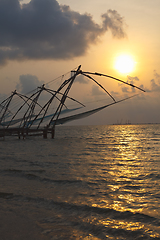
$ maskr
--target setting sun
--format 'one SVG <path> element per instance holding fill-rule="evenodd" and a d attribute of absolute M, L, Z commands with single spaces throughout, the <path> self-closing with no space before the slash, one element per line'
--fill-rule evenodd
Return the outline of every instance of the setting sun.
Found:
<path fill-rule="evenodd" d="M 121 73 L 129 73 L 133 71 L 135 64 L 135 63 L 132 57 L 128 55 L 121 55 L 117 57 L 116 60 L 115 65 L 115 69 L 116 69 Z"/>

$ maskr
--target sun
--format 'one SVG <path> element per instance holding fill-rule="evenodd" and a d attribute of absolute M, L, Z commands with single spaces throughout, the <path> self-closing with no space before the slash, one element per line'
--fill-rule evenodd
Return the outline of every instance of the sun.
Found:
<path fill-rule="evenodd" d="M 132 72 L 135 66 L 135 63 L 133 59 L 130 55 L 120 55 L 116 58 L 115 65 L 115 69 L 119 71 L 119 72 L 124 74 Z"/>

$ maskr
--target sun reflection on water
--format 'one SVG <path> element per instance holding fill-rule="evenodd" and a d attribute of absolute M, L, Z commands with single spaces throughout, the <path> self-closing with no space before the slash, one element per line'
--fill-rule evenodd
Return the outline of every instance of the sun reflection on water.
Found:
<path fill-rule="evenodd" d="M 112 220 L 111 222 L 109 218 L 108 220 L 104 221 L 101 222 L 106 226 L 107 226 L 111 225 L 112 227 L 124 229 L 133 231 L 141 229 L 144 227 L 144 224 L 142 224 L 135 222 L 130 222 L 122 221 Z"/>
<path fill-rule="evenodd" d="M 139 220 L 136 220 L 136 214 L 142 214 L 144 221 L 150 221 L 145 219 L 145 215 L 154 217 L 159 216 L 159 201 L 156 202 L 153 193 L 154 191 L 156 195 L 157 186 L 160 182 L 159 174 L 154 176 L 158 176 L 154 183 L 150 181 L 150 171 L 155 172 L 156 161 L 151 160 L 157 155 L 154 153 L 150 154 L 150 149 L 155 149 L 155 144 L 148 139 L 141 129 L 141 133 L 136 126 L 117 126 L 116 136 L 114 138 L 110 135 L 105 139 L 101 138 L 101 144 L 99 147 L 99 152 L 101 152 L 99 163 L 101 162 L 101 164 L 97 164 L 95 172 L 101 180 L 103 179 L 101 186 L 96 186 L 104 189 L 107 191 L 98 191 L 102 193 L 96 196 L 93 200 L 92 206 L 98 208 L 114 210 L 116 214 L 121 214 L 133 213 L 132 217 L 126 217 L 125 220 L 115 219 L 108 218 L 98 222 L 106 227 L 110 226 L 111 228 L 124 229 L 127 231 L 132 231 L 136 232 L 138 230 L 144 229 L 145 233 L 153 237 L 160 237 L 160 229 L 157 233 L 157 226 L 151 230 L 150 227 Z M 154 200 L 154 205 L 157 210 L 153 209 L 153 198 Z M 158 147 L 156 149 L 158 155 L 159 153 Z M 107 152 L 106 156 L 103 155 Z M 106 236 L 107 237 L 111 237 L 110 235 Z M 158 194 L 159 197 L 160 192 Z"/>

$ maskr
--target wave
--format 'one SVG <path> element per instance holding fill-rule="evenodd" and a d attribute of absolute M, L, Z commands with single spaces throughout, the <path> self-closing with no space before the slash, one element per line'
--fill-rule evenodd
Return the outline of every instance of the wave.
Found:
<path fill-rule="evenodd" d="M 66 218 L 67 220 L 67 226 L 73 229 L 74 228 L 79 230 L 91 236 L 92 235 L 101 239 L 111 238 L 118 239 L 159 239 L 158 234 L 157 237 L 152 234 L 153 229 L 157 229 L 160 225 L 160 220 L 155 217 L 150 216 L 142 213 L 134 213 L 130 211 L 120 211 L 108 208 L 103 208 L 86 205 L 81 205 L 60 201 L 56 201 L 49 199 L 38 197 L 25 196 L 7 192 L 0 192 L 0 199 L 4 199 L 5 201 L 9 201 L 13 206 L 13 201 L 18 201 L 21 205 L 26 204 L 36 205 L 40 212 L 40 208 L 56 212 L 58 215 L 60 225 L 66 225 Z M 55 221 L 55 216 L 51 217 L 41 219 L 41 224 L 54 225 L 56 220 L 56 224 L 58 224 L 57 217 Z M 108 221 L 106 226 L 105 221 Z M 135 225 L 138 228 L 134 228 Z M 96 216 L 96 221 L 94 220 Z M 103 220 L 101 223 L 101 218 Z M 133 228 L 130 227 L 133 226 Z"/>
<path fill-rule="evenodd" d="M 51 179 L 46 177 L 42 177 L 35 174 L 36 173 L 40 173 L 40 174 L 45 172 L 45 170 L 31 170 L 27 171 L 15 169 L 6 169 L 8 170 L 3 170 L 4 173 L 8 173 L 11 177 L 11 175 L 18 177 L 27 178 L 29 180 L 36 180 L 42 182 L 56 183 L 61 184 L 73 184 L 82 183 L 82 180 L 72 179 Z"/>
<path fill-rule="evenodd" d="M 70 211 L 70 210 L 79 212 L 84 213 L 82 212 L 89 213 L 95 213 L 100 215 L 104 215 L 107 217 L 117 220 L 124 220 L 136 222 L 147 223 L 157 226 L 160 226 L 160 221 L 158 218 L 141 213 L 137 212 L 125 211 L 119 211 L 114 209 L 108 208 L 95 207 L 87 205 L 79 205 L 72 203 L 57 201 L 50 199 L 49 200 L 44 198 L 36 197 L 30 197 L 21 195 L 17 195 L 13 193 L 4 192 L 0 192 L 0 198 L 9 199 L 17 199 L 23 201 L 34 202 L 38 202 L 42 204 L 45 204 L 45 206 L 58 208 L 61 210 L 66 210 Z"/>
<path fill-rule="evenodd" d="M 1 192 L 0 193 L 0 198 L 7 199 L 13 198 L 14 196 L 14 194 L 13 193 Z"/>
<path fill-rule="evenodd" d="M 160 174 L 156 173 L 152 173 L 147 175 L 144 177 L 148 179 L 149 178 L 151 178 L 153 180 L 160 179 Z"/>

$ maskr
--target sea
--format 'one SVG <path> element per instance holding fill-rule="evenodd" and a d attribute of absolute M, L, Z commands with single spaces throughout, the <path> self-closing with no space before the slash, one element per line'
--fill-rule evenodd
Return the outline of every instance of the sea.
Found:
<path fill-rule="evenodd" d="M 129 240 L 139 240 L 160 239 L 160 124 L 148 124 L 140 125 L 116 125 L 94 126 L 57 126 L 54 140 L 48 135 L 48 139 L 43 139 L 42 136 L 30 136 L 23 140 L 19 140 L 16 136 L 0 139 L 0 240 L 41 240 L 56 239 L 77 240 L 81 239 L 88 240 L 94 240 L 111 239 L 120 240 L 124 239 Z"/>

